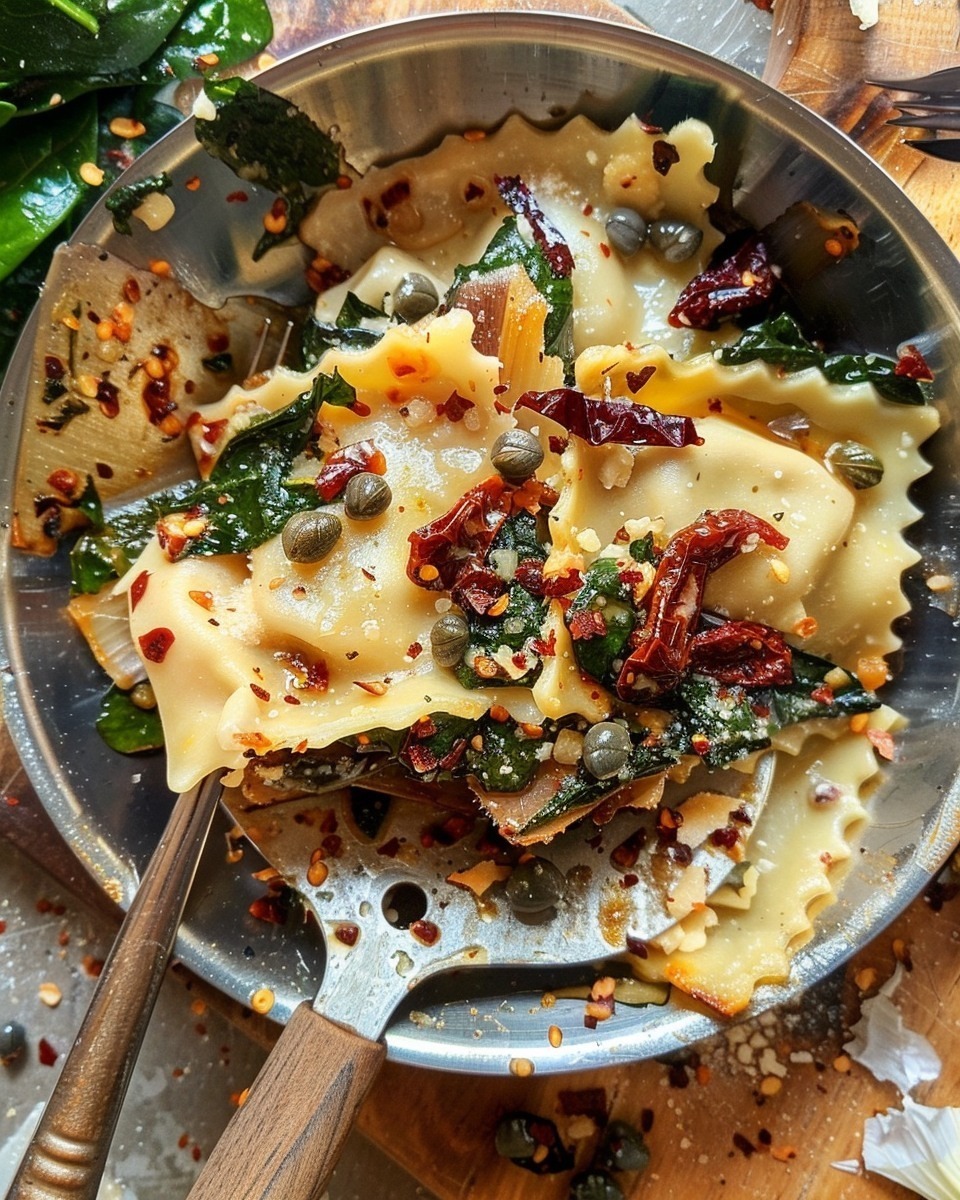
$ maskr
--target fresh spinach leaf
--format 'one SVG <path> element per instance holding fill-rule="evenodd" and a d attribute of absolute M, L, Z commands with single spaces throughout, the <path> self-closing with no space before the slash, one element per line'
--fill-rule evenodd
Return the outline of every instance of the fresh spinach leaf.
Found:
<path fill-rule="evenodd" d="M 145 177 L 132 183 L 120 187 L 108 196 L 105 202 L 106 208 L 111 212 L 114 228 L 120 234 L 131 236 L 133 232 L 131 220 L 136 209 L 142 205 L 149 195 L 156 193 L 165 193 L 172 185 L 172 179 L 165 171 L 157 175 Z"/>
<path fill-rule="evenodd" d="M 95 103 L 85 99 L 45 118 L 39 126 L 32 121 L 10 123 L 5 129 L 0 146 L 0 224 L 4 234 L 0 244 L 0 279 L 6 278 L 30 253 L 35 247 L 63 223 L 89 191 L 79 176 L 80 165 L 95 158 L 97 129 Z"/>
<path fill-rule="evenodd" d="M 103 697 L 96 723 L 97 731 L 111 749 L 126 754 L 134 754 L 162 748 L 164 744 L 163 731 L 158 708 L 144 709 L 134 704 L 129 691 L 122 690 L 113 685 Z"/>
<path fill-rule="evenodd" d="M 523 267 L 534 285 L 548 302 L 548 312 L 544 326 L 544 344 L 546 354 L 558 356 L 563 360 L 565 373 L 571 373 L 573 357 L 572 320 L 573 306 L 573 288 L 570 276 L 560 277 L 554 273 L 545 254 L 536 244 L 527 242 L 520 234 L 516 217 L 507 217 L 476 264 L 458 266 L 444 303 L 449 306 L 454 299 L 457 291 L 467 280 L 518 264 Z"/>
<path fill-rule="evenodd" d="M 819 349 L 805 337 L 796 321 L 789 314 L 781 314 L 746 330 L 735 344 L 716 350 L 716 358 L 722 365 L 737 365 L 759 360 L 792 372 L 815 367 L 831 382 L 839 384 L 870 382 L 884 399 L 897 403 L 920 405 L 927 403 L 930 396 L 930 384 L 895 374 L 896 361 L 880 354 L 859 354 L 829 353 Z"/>
<path fill-rule="evenodd" d="M 0 101 L 0 129 L 16 114 L 17 110 L 16 105 L 7 101 Z"/>
<path fill-rule="evenodd" d="M 198 60 L 204 55 L 215 55 L 217 61 L 207 68 L 219 72 L 247 60 L 270 42 L 273 36 L 273 23 L 265 0 L 199 0 L 192 5 L 156 52 L 139 70 L 142 82 L 163 85 L 173 78 L 182 80 L 198 74 Z"/>

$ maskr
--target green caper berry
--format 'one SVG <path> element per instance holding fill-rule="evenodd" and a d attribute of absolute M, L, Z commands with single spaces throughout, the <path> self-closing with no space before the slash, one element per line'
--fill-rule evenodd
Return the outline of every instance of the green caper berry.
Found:
<path fill-rule="evenodd" d="M 491 452 L 491 462 L 500 475 L 511 482 L 521 482 L 533 475 L 543 462 L 544 454 L 537 438 L 526 430 L 514 429 L 501 434 L 494 443 Z"/>
<path fill-rule="evenodd" d="M 597 779 L 606 779 L 617 775 L 626 765 L 632 753 L 633 745 L 629 734 L 623 726 L 614 722 L 601 722 L 592 726 L 584 736 L 582 751 L 582 760 L 584 768 Z"/>
<path fill-rule="evenodd" d="M 498 1125 L 495 1134 L 495 1149 L 500 1156 L 511 1159 L 526 1159 L 531 1157 L 537 1149 L 538 1144 L 529 1129 L 527 1119 L 521 1114 L 502 1118 Z"/>
<path fill-rule="evenodd" d="M 688 222 L 672 218 L 662 218 L 649 225 L 649 236 L 651 243 L 667 262 L 676 263 L 688 260 L 696 253 L 702 242 L 703 235 L 702 230 Z"/>
<path fill-rule="evenodd" d="M 637 253 L 647 239 L 647 224 L 643 217 L 633 209 L 626 207 L 618 207 L 611 212 L 605 224 L 605 233 L 610 243 L 617 252 L 625 257 L 630 257 Z"/>
<path fill-rule="evenodd" d="M 392 491 L 385 479 L 371 472 L 362 472 L 349 479 L 344 492 L 344 514 L 353 520 L 370 520 L 382 514 L 389 506 L 392 500 Z"/>
<path fill-rule="evenodd" d="M 145 680 L 136 684 L 129 693 L 129 697 L 132 704 L 139 709 L 144 710 L 151 710 L 157 708 L 157 703 L 154 691 L 150 683 Z"/>
<path fill-rule="evenodd" d="M 431 630 L 431 652 L 435 662 L 439 665 L 445 667 L 455 666 L 460 662 L 469 642 L 469 632 L 467 624 L 463 617 L 454 613 L 448 613 L 435 622 Z"/>
<path fill-rule="evenodd" d="M 407 324 L 412 324 L 435 310 L 439 303 L 439 296 L 436 288 L 431 280 L 420 272 L 411 272 L 403 277 L 393 293 L 393 314 Z"/>
<path fill-rule="evenodd" d="M 5 1067 L 10 1066 L 22 1057 L 26 1046 L 26 1031 L 20 1023 L 15 1021 L 9 1021 L 0 1028 L 0 1064 Z"/>
<path fill-rule="evenodd" d="M 598 1165 L 607 1170 L 628 1171 L 642 1171 L 649 1165 L 650 1152 L 640 1131 L 624 1121 L 614 1120 L 607 1125 L 601 1144 L 597 1152 L 596 1161 Z"/>
<path fill-rule="evenodd" d="M 623 1200 L 623 1191 L 606 1171 L 591 1169 L 574 1177 L 572 1181 L 568 1200 Z"/>
<path fill-rule="evenodd" d="M 305 564 L 320 561 L 329 553 L 342 535 L 342 523 L 335 514 L 322 511 L 310 511 L 295 514 L 288 519 L 282 531 L 281 542 L 284 553 L 290 562 Z"/>
<path fill-rule="evenodd" d="M 855 441 L 850 440 L 832 444 L 825 453 L 824 457 L 829 468 L 857 490 L 869 489 L 879 484 L 884 476 L 884 465 L 876 454 L 867 447 Z"/>
<path fill-rule="evenodd" d="M 537 913 L 553 907 L 563 899 L 566 883 L 565 876 L 552 862 L 539 858 L 533 858 L 519 864 L 513 871 L 506 885 L 506 894 L 513 911 L 521 913 Z"/>

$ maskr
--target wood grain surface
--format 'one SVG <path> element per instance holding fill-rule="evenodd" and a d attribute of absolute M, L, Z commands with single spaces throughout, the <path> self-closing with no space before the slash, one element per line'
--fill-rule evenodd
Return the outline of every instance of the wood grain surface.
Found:
<path fill-rule="evenodd" d="M 495 1156 L 492 1133 L 505 1110 L 525 1109 L 554 1119 L 585 1166 L 596 1142 L 596 1126 L 573 1110 L 601 1103 L 609 1115 L 648 1127 L 651 1166 L 641 1176 L 620 1176 L 628 1200 L 695 1196 L 700 1200 L 877 1200 L 909 1197 L 907 1190 L 874 1176 L 842 1174 L 830 1163 L 859 1156 L 864 1119 L 898 1101 L 899 1094 L 842 1055 L 842 1045 L 864 997 L 873 994 L 900 962 L 905 968 L 897 997 L 907 1025 L 928 1035 L 945 1064 L 939 1080 L 918 1090 L 918 1099 L 933 1104 L 960 1104 L 960 899 L 934 904 L 922 898 L 842 972 L 811 992 L 796 1011 L 777 1012 L 694 1048 L 680 1060 L 522 1080 L 441 1075 L 387 1063 L 361 1112 L 361 1129 L 443 1200 L 565 1200 L 570 1175 L 536 1177 Z M 883 0 L 879 25 L 862 32 L 844 0 L 777 0 L 768 79 L 854 136 L 904 188 L 956 251 L 960 246 L 959 168 L 927 159 L 901 144 L 904 133 L 882 125 L 892 111 L 889 95 L 861 83 L 868 76 L 914 75 L 960 62 L 958 5 L 937 0 Z M 618 7 L 603 0 L 522 2 L 494 6 L 479 0 L 326 0 L 271 0 L 278 30 L 273 50 L 279 56 L 320 38 L 417 13 L 492 8 L 568 10 L 628 21 Z M 6 790 L 20 795 L 20 805 L 0 805 L 0 831 L 79 891 L 90 890 L 89 880 L 71 861 L 10 763 L 8 746 L 2 760 Z M 259 1025 L 260 1038 L 270 1038 L 270 1027 Z"/>

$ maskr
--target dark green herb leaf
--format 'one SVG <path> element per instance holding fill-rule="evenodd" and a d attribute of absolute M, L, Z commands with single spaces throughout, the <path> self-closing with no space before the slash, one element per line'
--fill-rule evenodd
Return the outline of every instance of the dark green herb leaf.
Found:
<path fill-rule="evenodd" d="M 92 102 L 85 100 L 47 117 L 39 124 L 32 120 L 7 124 L 0 146 L 0 220 L 3 236 L 0 242 L 0 279 L 4 278 L 25 259 L 35 247 L 62 224 L 89 190 L 78 175 L 81 164 L 94 159 L 96 154 L 96 109 Z"/>
<path fill-rule="evenodd" d="M 96 724 L 97 731 L 111 749 L 127 754 L 134 754 L 161 748 L 164 744 L 163 732 L 158 708 L 141 709 L 132 702 L 129 692 L 112 685 L 102 700 Z"/>
<path fill-rule="evenodd" d="M 15 115 L 17 110 L 16 105 L 6 101 L 0 101 L 0 129 Z"/>
<path fill-rule="evenodd" d="M 311 398 L 317 412 L 322 404 L 341 407 L 352 407 L 356 401 L 356 389 L 343 378 L 336 369 L 331 376 L 320 374 L 314 380 L 312 387 Z"/>
<path fill-rule="evenodd" d="M 382 336 L 380 332 L 363 328 L 342 329 L 334 325 L 318 322 L 311 317 L 304 325 L 301 337 L 301 353 L 303 368 L 310 369 L 316 366 L 328 349 L 365 350 L 376 344 Z"/>
<path fill-rule="evenodd" d="M 466 762 L 471 773 L 475 775 L 486 790 L 501 792 L 517 792 L 529 785 L 540 763 L 537 752 L 543 740 L 527 737 L 513 720 L 500 723 L 486 717 L 476 730 L 482 740 L 482 748 L 478 751 L 469 743 L 466 753 Z"/>
<path fill-rule="evenodd" d="M 522 266 L 539 292 L 547 299 L 549 308 L 544 327 L 545 353 L 561 357 L 567 374 L 572 368 L 573 348 L 572 331 L 573 291 L 571 279 L 555 275 L 543 251 L 535 244 L 528 243 L 520 234 L 516 217 L 507 217 L 478 262 L 469 266 L 458 266 L 450 289 L 443 303 L 449 306 L 454 299 L 457 289 L 470 278 L 484 275 L 517 264 Z"/>
<path fill-rule="evenodd" d="M 273 26 L 266 0 L 199 0 L 192 4 L 186 14 L 159 49 L 140 70 L 141 79 L 146 83 L 164 84 L 174 77 L 181 80 L 199 74 L 198 60 L 201 55 L 216 55 L 218 61 L 209 68 L 219 72 L 242 63 L 263 49 L 273 38 Z"/>
<path fill-rule="evenodd" d="M 134 212 L 153 193 L 165 193 L 172 185 L 172 179 L 165 171 L 155 176 L 149 176 L 130 184 L 118 188 L 107 197 L 105 205 L 111 213 L 115 230 L 122 235 L 132 235 L 133 231 L 130 223 Z"/>
<path fill-rule="evenodd" d="M 102 530 L 104 524 L 102 504 L 92 476 L 87 475 L 84 490 L 77 499 L 76 506 L 86 517 L 92 527 L 96 530 Z"/>
<path fill-rule="evenodd" d="M 336 318 L 336 325 L 338 329 L 345 330 L 358 327 L 363 319 L 382 319 L 387 316 L 384 311 L 362 301 L 352 291 L 348 291 L 347 295 Z"/>
<path fill-rule="evenodd" d="M 896 361 L 884 355 L 827 353 L 819 349 L 806 339 L 796 321 L 788 314 L 781 314 L 745 331 L 737 342 L 716 352 L 717 360 L 724 365 L 735 365 L 761 360 L 791 372 L 817 367 L 831 383 L 842 384 L 870 382 L 884 398 L 892 402 L 917 405 L 928 403 L 930 395 L 930 384 L 894 374 Z"/>
<path fill-rule="evenodd" d="M 585 574 L 582 588 L 576 595 L 565 617 L 566 624 L 573 630 L 577 629 L 576 616 L 582 613 L 599 613 L 607 630 L 600 636 L 572 637 L 574 653 L 580 668 L 609 688 L 616 686 L 619 669 L 612 666 L 616 662 L 622 665 L 622 659 L 628 652 L 627 641 L 639 618 L 633 605 L 630 587 L 622 582 L 616 560 L 611 558 L 599 558 L 591 565 Z"/>
<path fill-rule="evenodd" d="M 298 194 L 303 184 L 319 187 L 335 182 L 340 173 L 340 153 L 338 145 L 304 113 L 289 101 L 238 77 L 205 82 L 204 92 L 218 110 L 213 120 L 196 119 L 196 135 L 206 151 L 226 164 L 241 178 L 285 195 Z"/>

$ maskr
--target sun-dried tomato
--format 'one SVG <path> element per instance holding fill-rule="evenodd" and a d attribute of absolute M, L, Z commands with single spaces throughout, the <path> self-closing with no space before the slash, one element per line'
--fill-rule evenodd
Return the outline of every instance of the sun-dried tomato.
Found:
<path fill-rule="evenodd" d="M 327 458 L 315 481 L 315 487 L 320 497 L 326 501 L 333 500 L 342 492 L 351 478 L 364 471 L 383 476 L 386 472 L 386 462 L 383 454 L 371 440 L 363 440 L 335 451 Z"/>
<path fill-rule="evenodd" d="M 462 560 L 455 580 L 451 586 L 451 599 L 462 608 L 484 615 L 506 590 L 506 585 L 503 580 L 492 568 L 486 567 L 480 559 L 473 556 L 466 560 Z"/>
<path fill-rule="evenodd" d="M 432 590 L 451 590 L 469 555 L 481 560 L 512 508 L 512 489 L 500 476 L 493 476 L 468 490 L 449 511 L 428 524 L 413 531 L 408 538 L 411 547 L 407 564 L 407 577 L 416 585 Z"/>
<path fill-rule="evenodd" d="M 779 631 L 759 623 L 747 621 L 727 621 L 718 627 L 699 632 L 691 639 L 689 661 L 691 670 L 708 675 L 721 683 L 751 687 L 764 686 L 789 686 L 793 681 L 792 652 Z"/>
<path fill-rule="evenodd" d="M 583 585 L 583 579 L 580 571 L 573 569 L 568 569 L 556 575 L 545 576 L 543 580 L 543 595 L 549 598 L 562 597 L 574 591 L 578 591 Z"/>
<path fill-rule="evenodd" d="M 900 352 L 898 360 L 894 369 L 894 375 L 922 382 L 933 382 L 934 374 L 916 345 L 909 344 L 904 346 Z"/>
<path fill-rule="evenodd" d="M 731 252 L 724 253 L 725 242 L 718 249 L 718 257 L 700 274 L 694 277 L 682 291 L 667 318 L 673 327 L 689 327 L 706 330 L 715 329 L 723 321 L 765 306 L 779 287 L 778 277 L 770 260 L 768 249 L 759 234 L 752 234 Z"/>
<path fill-rule="evenodd" d="M 645 624 L 633 637 L 635 648 L 625 661 L 617 683 L 618 695 L 627 701 L 661 693 L 675 687 L 688 667 L 692 638 L 700 616 L 706 583 L 710 574 L 753 544 L 762 542 L 781 550 L 788 544 L 788 539 L 765 521 L 743 510 L 727 509 L 705 513 L 671 538 L 661 557 L 649 595 L 649 611 Z"/>
<path fill-rule="evenodd" d="M 515 410 L 529 409 L 549 418 L 593 446 L 609 444 L 671 446 L 676 448 L 703 444 L 691 418 L 661 413 L 647 406 L 626 400 L 608 400 L 589 397 L 574 388 L 559 388 L 544 392 L 527 391 L 516 401 Z"/>
<path fill-rule="evenodd" d="M 527 185 L 517 176 L 495 176 L 495 181 L 502 199 L 517 215 L 525 218 L 530 224 L 535 242 L 543 253 L 554 275 L 562 278 L 569 277 L 574 267 L 573 255 L 562 235 L 543 212 Z"/>
<path fill-rule="evenodd" d="M 514 581 L 531 594 L 538 597 L 543 597 L 544 590 L 543 561 L 536 559 L 524 559 L 519 562 L 514 573 Z"/>

